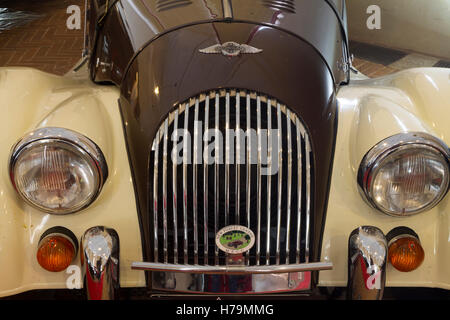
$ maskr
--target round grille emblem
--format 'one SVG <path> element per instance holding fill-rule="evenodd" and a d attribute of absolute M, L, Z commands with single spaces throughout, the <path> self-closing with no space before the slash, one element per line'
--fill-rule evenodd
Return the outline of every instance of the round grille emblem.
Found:
<path fill-rule="evenodd" d="M 249 229 L 243 226 L 237 225 L 231 225 L 220 229 L 216 235 L 216 244 L 219 249 L 229 254 L 241 254 L 250 250 L 253 246 L 255 242 L 255 236 L 253 232 Z"/>

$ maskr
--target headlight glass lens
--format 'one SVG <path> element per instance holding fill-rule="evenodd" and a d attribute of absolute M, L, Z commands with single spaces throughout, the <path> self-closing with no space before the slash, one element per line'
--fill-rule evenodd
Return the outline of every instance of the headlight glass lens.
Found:
<path fill-rule="evenodd" d="M 421 210 L 432 204 L 435 199 L 441 194 L 448 184 L 448 174 L 446 161 L 441 154 L 422 148 L 410 149 L 399 150 L 382 161 L 379 165 L 379 170 L 375 173 L 372 186 L 372 192 L 374 201 L 385 211 L 406 214 Z"/>
<path fill-rule="evenodd" d="M 447 192 L 449 184 L 449 166 L 445 148 L 442 148 L 443 152 L 431 145 L 423 143 L 415 143 L 414 139 L 400 139 L 400 144 L 392 146 L 385 142 L 386 149 L 374 153 L 374 159 L 366 159 L 366 161 L 372 163 L 360 173 L 364 177 L 363 188 L 370 203 L 383 212 L 390 215 L 401 216 L 416 214 L 431 208 L 437 204 Z"/>
<path fill-rule="evenodd" d="M 22 147 L 15 155 L 13 167 L 10 168 L 16 189 L 21 196 L 30 204 L 43 211 L 55 214 L 64 214 L 78 211 L 89 205 L 97 196 L 102 186 L 103 178 L 98 165 L 88 152 L 71 141 L 67 141 L 56 138 L 49 138 L 30 142 Z"/>

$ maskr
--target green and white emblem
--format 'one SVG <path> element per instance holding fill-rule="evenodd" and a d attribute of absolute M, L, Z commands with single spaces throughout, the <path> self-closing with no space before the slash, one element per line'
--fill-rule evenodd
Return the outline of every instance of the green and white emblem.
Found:
<path fill-rule="evenodd" d="M 216 244 L 219 249 L 229 254 L 241 254 L 250 250 L 253 246 L 255 242 L 255 235 L 250 229 L 243 226 L 237 225 L 231 225 L 220 229 L 216 235 Z"/>

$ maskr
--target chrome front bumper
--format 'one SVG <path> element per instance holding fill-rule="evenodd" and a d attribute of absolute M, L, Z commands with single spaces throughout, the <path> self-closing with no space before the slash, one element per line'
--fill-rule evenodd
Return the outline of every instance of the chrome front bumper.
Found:
<path fill-rule="evenodd" d="M 133 262 L 132 269 L 151 271 L 152 290 L 179 293 L 225 295 L 230 294 L 243 295 L 306 291 L 311 289 L 311 272 L 315 271 L 332 269 L 333 265 L 327 262 L 294 264 L 280 265 L 264 265 L 248 266 L 244 264 L 238 265 L 203 266 L 199 265 L 181 265 L 157 263 Z"/>
<path fill-rule="evenodd" d="M 226 280 L 228 289 L 234 288 L 233 282 L 239 284 L 246 283 L 245 289 L 239 286 L 227 293 L 261 293 L 274 292 L 273 284 L 269 286 L 263 285 L 258 291 L 253 288 L 248 291 L 248 283 L 254 283 L 263 284 L 274 279 L 281 280 L 275 287 L 281 291 L 302 290 L 309 289 L 311 271 L 332 269 L 332 263 L 313 263 L 273 266 L 204 266 L 176 265 L 155 263 L 135 262 L 131 265 L 133 269 L 152 271 L 153 284 L 160 290 L 167 290 L 182 291 L 194 293 L 214 293 L 213 287 L 225 287 L 220 283 Z M 376 227 L 368 226 L 363 226 L 354 230 L 349 236 L 348 253 L 348 275 L 347 298 L 358 300 L 362 299 L 373 300 L 382 298 L 386 277 L 387 241 L 382 231 Z M 81 242 L 81 260 L 86 292 L 88 299 L 95 300 L 115 299 L 120 285 L 119 278 L 119 238 L 115 230 L 99 226 L 88 229 L 83 236 Z M 192 284 L 180 286 L 176 283 Z"/>
<path fill-rule="evenodd" d="M 333 268 L 333 264 L 325 262 L 297 264 L 254 266 L 212 266 L 190 265 L 181 265 L 157 263 L 133 262 L 132 265 L 132 269 L 161 272 L 191 273 L 212 274 L 234 274 L 238 275 L 259 274 L 274 274 L 324 270 L 329 270 Z"/>

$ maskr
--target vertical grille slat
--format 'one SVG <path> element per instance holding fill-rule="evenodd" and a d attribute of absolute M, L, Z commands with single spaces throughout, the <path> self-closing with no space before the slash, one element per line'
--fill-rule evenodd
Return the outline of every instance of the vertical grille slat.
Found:
<path fill-rule="evenodd" d="M 168 227 L 167 222 L 168 224 L 167 217 L 167 159 L 168 137 L 168 119 L 166 119 L 164 123 L 164 134 L 163 157 L 163 225 L 164 237 L 163 235 L 164 247 L 163 251 L 164 257 L 164 262 L 168 264 Z"/>
<path fill-rule="evenodd" d="M 237 92 L 236 97 L 236 152 L 236 168 L 235 191 L 235 207 L 236 215 L 235 224 L 241 224 L 240 213 L 240 165 L 242 161 L 241 158 L 241 142 L 240 119 L 240 94 L 241 93 Z"/>
<path fill-rule="evenodd" d="M 292 149 L 291 126 L 291 114 L 289 110 L 287 110 L 286 127 L 287 125 L 287 134 L 288 156 L 288 169 L 287 176 L 288 180 L 287 185 L 287 215 L 286 236 L 286 264 L 290 264 L 290 238 L 291 216 L 291 209 L 292 187 Z"/>
<path fill-rule="evenodd" d="M 251 124 L 251 103 L 250 96 L 248 93 L 246 96 L 246 104 L 247 130 L 248 136 L 247 145 L 246 168 L 246 213 L 247 227 L 250 228 L 251 224 L 251 166 L 251 161 L 252 147 L 251 143 L 249 143 L 251 135 L 250 136 Z M 246 264 L 249 265 L 250 261 L 248 253 L 246 253 Z"/>
<path fill-rule="evenodd" d="M 282 132 L 281 107 L 279 103 L 277 103 L 277 123 L 278 133 L 277 137 L 278 143 L 278 155 L 277 153 L 278 161 L 278 186 L 277 191 L 278 189 L 277 196 L 278 196 L 277 203 L 277 225 L 276 260 L 276 264 L 280 264 L 280 254 L 281 220 L 281 215 L 282 185 L 282 174 L 283 170 L 282 163 L 282 150 L 283 152 L 282 143 Z"/>
<path fill-rule="evenodd" d="M 271 188 L 272 190 L 271 181 L 271 175 L 267 175 L 266 180 L 267 178 L 267 210 L 266 219 L 267 223 L 266 232 L 266 265 L 270 265 L 270 256 L 271 224 Z M 272 108 L 271 103 L 273 102 L 269 99 L 267 102 L 267 141 L 268 139 L 267 167 L 268 171 L 272 163 L 272 151 L 271 134 L 270 130 L 272 129 Z"/>
<path fill-rule="evenodd" d="M 297 228 L 296 251 L 296 263 L 300 263 L 300 257 L 301 235 L 301 221 L 302 211 L 301 213 L 302 207 L 302 180 L 303 170 L 302 163 L 301 140 L 303 137 L 299 123 L 298 119 L 296 120 L 297 134 L 297 157 L 298 155 L 297 162 L 298 173 L 297 190 Z"/>
<path fill-rule="evenodd" d="M 218 231 L 226 225 L 237 224 L 247 226 L 255 233 L 255 246 L 245 254 L 245 265 L 274 265 L 309 262 L 310 238 L 313 207 L 312 197 L 314 182 L 311 144 L 306 130 L 299 117 L 277 99 L 252 92 L 236 89 L 219 89 L 200 95 L 180 104 L 163 121 L 155 136 L 151 149 L 149 189 L 153 198 L 150 215 L 152 223 L 153 261 L 178 264 L 215 265 L 225 265 L 225 254 L 216 247 L 215 238 Z"/>
<path fill-rule="evenodd" d="M 230 138 L 229 134 L 230 124 L 230 93 L 228 92 L 226 93 L 225 104 L 226 121 L 225 124 L 225 164 L 225 225 L 228 225 L 230 220 L 229 215 L 230 217 L 230 160 L 229 155 L 230 157 Z"/>
<path fill-rule="evenodd" d="M 258 265 L 260 264 L 261 242 L 261 187 L 262 189 L 261 180 L 261 147 L 262 143 L 261 128 L 261 99 L 258 95 L 257 100 L 257 126 L 258 146 L 257 177 L 257 191 L 258 189 L 257 196 L 257 224 L 256 247 L 256 264 Z"/>
<path fill-rule="evenodd" d="M 218 149 L 219 151 L 219 141 L 216 135 L 215 138 L 215 161 L 214 165 L 215 177 L 214 181 L 215 181 L 214 191 L 215 199 L 215 213 L 214 225 L 215 235 L 218 231 L 219 215 L 219 202 L 220 204 L 219 195 L 219 159 L 220 155 Z M 218 93 L 215 93 L 215 126 L 216 134 L 219 130 L 219 112 L 220 98 Z M 219 250 L 217 246 L 215 246 L 215 264 L 218 265 L 219 261 Z"/>
<path fill-rule="evenodd" d="M 194 117 L 194 135 L 193 168 L 193 224 L 194 228 L 193 232 L 194 240 L 194 264 L 198 264 L 198 206 L 197 202 L 198 198 L 197 185 L 198 181 L 197 168 L 199 162 L 198 155 L 198 140 L 199 134 L 198 130 L 199 130 L 198 126 L 199 108 L 199 101 L 197 98 L 195 102 Z"/>
<path fill-rule="evenodd" d="M 311 191 L 311 178 L 310 157 L 310 153 L 311 149 L 310 144 L 308 139 L 306 139 L 305 153 L 306 161 L 306 180 L 307 178 L 306 185 L 306 223 L 305 250 L 305 261 L 309 263 L 309 245 L 310 219 L 311 199 L 310 195 Z"/>
<path fill-rule="evenodd" d="M 153 192 L 153 207 L 154 212 L 158 212 L 158 170 L 159 152 L 160 130 L 158 130 L 157 135 L 154 146 L 155 153 L 154 154 L 154 171 Z M 154 224 L 154 258 L 157 263 L 159 261 L 158 248 L 158 215 L 155 213 L 153 222 Z"/>
<path fill-rule="evenodd" d="M 204 194 L 203 199 L 204 197 L 204 264 L 206 265 L 208 264 L 209 240 L 208 234 L 209 232 L 208 221 L 209 223 L 208 214 L 208 190 L 209 192 L 208 185 L 208 166 L 205 160 L 203 165 L 204 171 L 204 184 L 203 182 L 204 187 L 203 190 Z M 210 98 L 208 94 L 205 99 L 205 117 L 204 115 L 205 130 L 209 130 L 209 108 Z"/>
<path fill-rule="evenodd" d="M 177 215 L 178 217 L 177 206 L 177 184 L 178 186 L 177 179 L 177 163 L 176 161 L 172 161 L 172 166 L 173 184 L 172 188 L 173 192 L 173 221 L 174 225 L 173 232 L 174 233 L 173 238 L 173 247 L 174 253 L 173 255 L 174 259 L 174 263 L 177 264 L 178 262 L 178 222 Z M 179 113 L 178 109 L 176 109 L 174 115 L 174 125 L 173 129 L 175 132 L 178 128 L 178 117 Z"/>
<path fill-rule="evenodd" d="M 183 143 L 183 203 L 183 224 L 184 228 L 183 251 L 183 260 L 186 265 L 188 262 L 188 201 L 187 178 L 187 168 L 189 160 L 188 157 L 188 139 L 184 138 Z M 189 103 L 186 103 L 184 113 L 184 135 L 189 129 L 188 127 L 189 123 Z"/>

